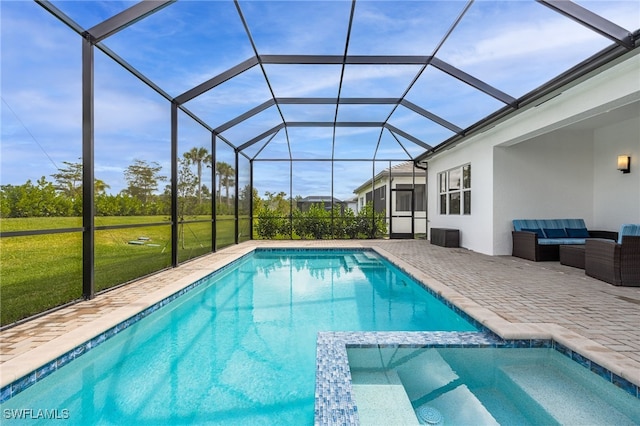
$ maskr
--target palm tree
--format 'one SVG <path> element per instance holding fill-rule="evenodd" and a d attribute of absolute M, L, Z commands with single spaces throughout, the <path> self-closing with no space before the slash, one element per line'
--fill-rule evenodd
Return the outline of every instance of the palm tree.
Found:
<path fill-rule="evenodd" d="M 110 188 L 110 186 L 100 179 L 95 179 L 94 182 L 94 190 L 96 194 L 103 194 L 107 191 L 106 190 Z"/>
<path fill-rule="evenodd" d="M 202 164 L 211 163 L 211 156 L 206 148 L 202 147 L 198 148 L 194 147 L 189 151 L 185 152 L 183 155 L 186 160 L 191 164 L 195 164 L 197 167 L 197 182 L 198 186 L 197 190 L 198 204 L 201 204 L 202 200 Z"/>
<path fill-rule="evenodd" d="M 229 187 L 236 182 L 233 178 L 235 175 L 235 171 L 231 165 L 225 162 L 216 162 L 216 173 L 218 176 L 218 201 L 220 204 L 221 198 L 221 193 L 222 185 L 224 185 L 226 190 L 226 194 L 227 206 L 229 203 Z"/>

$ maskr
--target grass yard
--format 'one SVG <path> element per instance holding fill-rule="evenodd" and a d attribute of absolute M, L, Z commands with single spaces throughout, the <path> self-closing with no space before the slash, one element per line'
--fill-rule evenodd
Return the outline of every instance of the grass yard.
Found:
<path fill-rule="evenodd" d="M 82 297 L 82 232 L 4 238 L 0 239 L 0 324 L 5 325 Z M 95 289 L 100 291 L 121 283 L 126 282 L 171 266 L 171 227 L 164 216 L 139 217 L 95 217 L 96 226 L 124 225 L 166 222 L 166 225 L 104 230 L 97 230 L 95 234 Z M 178 258 L 180 262 L 211 252 L 212 227 L 210 222 L 180 224 L 179 231 Z M 22 219 L 1 219 L 0 224 L 2 231 L 72 228 L 81 226 L 80 218 L 26 218 Z M 234 219 L 220 216 L 217 225 L 217 247 L 220 248 L 234 243 Z M 207 219 L 209 217 L 197 217 L 188 220 Z"/>

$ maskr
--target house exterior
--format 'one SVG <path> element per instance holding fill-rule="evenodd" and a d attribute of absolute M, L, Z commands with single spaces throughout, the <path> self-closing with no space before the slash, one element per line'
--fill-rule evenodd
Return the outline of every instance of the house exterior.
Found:
<path fill-rule="evenodd" d="M 364 183 L 354 190 L 357 201 L 357 213 L 369 202 L 373 202 L 374 210 L 379 213 L 384 212 L 386 216 L 388 232 L 391 238 L 413 238 L 420 235 L 426 235 L 427 223 L 426 171 L 414 166 L 413 162 L 409 161 L 397 164 L 385 169 Z"/>
<path fill-rule="evenodd" d="M 319 204 L 323 205 L 323 206 L 326 211 L 330 211 L 335 206 L 339 207 L 341 212 L 343 212 L 345 208 L 346 203 L 342 201 L 337 198 L 329 196 L 322 196 L 315 195 L 309 196 L 296 201 L 296 205 L 299 210 L 305 212 L 309 211 L 309 210 L 312 205 Z"/>
<path fill-rule="evenodd" d="M 455 228 L 460 230 L 460 246 L 490 255 L 510 255 L 512 248 L 511 232 L 513 219 L 583 218 L 589 229 L 617 231 L 623 223 L 640 223 L 640 56 L 636 50 L 555 91 L 536 103 L 522 108 L 491 127 L 471 134 L 417 158 L 417 164 L 428 168 L 428 206 L 429 228 Z M 621 155 L 632 157 L 630 173 L 623 173 L 617 169 L 617 158 Z"/>

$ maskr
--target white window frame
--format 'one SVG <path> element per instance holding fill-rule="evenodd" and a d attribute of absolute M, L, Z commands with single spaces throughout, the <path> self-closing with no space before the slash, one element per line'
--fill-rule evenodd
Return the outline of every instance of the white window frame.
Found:
<path fill-rule="evenodd" d="M 471 215 L 471 193 L 472 189 L 471 182 L 471 163 L 467 163 L 460 166 L 443 171 L 437 175 L 438 195 L 438 214 L 443 215 Z M 455 203 L 451 202 L 457 200 Z M 469 201 L 466 201 L 468 197 Z"/>

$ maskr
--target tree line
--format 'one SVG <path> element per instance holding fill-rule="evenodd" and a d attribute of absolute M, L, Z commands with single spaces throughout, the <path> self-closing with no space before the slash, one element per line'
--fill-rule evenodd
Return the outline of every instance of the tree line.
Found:
<path fill-rule="evenodd" d="M 352 209 L 335 206 L 328 212 L 322 204 L 313 205 L 306 211 L 299 210 L 296 206 L 301 197 L 288 198 L 284 192 L 276 193 L 266 191 L 264 200 L 248 186 L 238 189 L 239 215 L 249 215 L 249 201 L 252 196 L 256 222 L 256 232 L 259 238 L 289 238 L 293 235 L 303 238 L 375 238 L 386 234 L 386 224 L 384 212 L 375 212 L 370 202 L 356 214 Z M 21 185 L 0 185 L 0 216 L 4 218 L 47 217 L 70 217 L 82 215 L 83 181 L 82 162 L 66 162 L 48 181 L 44 175 L 34 183 L 30 180 Z M 127 187 L 116 194 L 108 194 L 109 185 L 101 179 L 94 179 L 95 212 L 97 216 L 142 216 L 171 215 L 171 185 L 165 185 L 163 192 L 159 192 L 160 185 L 168 179 L 157 162 L 135 159 L 123 172 Z M 178 213 L 180 222 L 189 216 L 212 215 L 212 194 L 208 186 L 202 183 L 203 168 L 212 166 L 212 157 L 205 148 L 193 148 L 182 155 L 178 162 Z M 230 188 L 235 185 L 235 169 L 226 162 L 216 162 L 216 215 L 234 214 L 235 195 L 230 194 Z"/>
<path fill-rule="evenodd" d="M 67 217 L 82 215 L 83 170 L 82 163 L 63 161 L 64 166 L 50 176 L 52 181 L 43 176 L 34 183 L 30 180 L 21 185 L 0 185 L 0 216 L 6 218 L 35 217 Z M 124 178 L 128 186 L 117 194 L 106 193 L 110 186 L 101 179 L 94 179 L 95 208 L 97 216 L 169 215 L 171 206 L 171 186 L 167 185 L 159 192 L 160 185 L 168 179 L 161 173 L 162 167 L 156 162 L 135 159 L 124 171 Z M 202 183 L 203 167 L 212 167 L 212 157 L 205 148 L 195 147 L 183 154 L 179 161 L 178 186 L 179 210 L 181 215 L 202 215 L 211 214 L 211 191 L 207 185 Z M 227 162 L 216 162 L 217 192 L 218 197 L 217 214 L 233 213 L 234 196 L 230 195 L 230 190 L 235 184 L 235 169 Z M 246 187 L 240 191 L 241 198 L 248 196 Z M 225 190 L 224 200 L 222 196 L 223 186 Z"/>
<path fill-rule="evenodd" d="M 328 238 L 345 239 L 379 238 L 385 235 L 387 231 L 385 212 L 376 212 L 372 202 L 368 202 L 365 206 L 356 213 L 350 208 L 344 208 L 339 205 L 333 205 L 329 210 L 321 203 L 312 204 L 306 211 L 299 210 L 292 201 L 298 201 L 300 197 L 293 200 L 287 198 L 284 192 L 277 193 L 265 192 L 265 199 L 254 199 L 255 219 L 255 230 L 258 237 L 264 239 L 272 239 L 276 238 L 287 239 L 295 235 L 304 239 L 324 239 Z"/>

